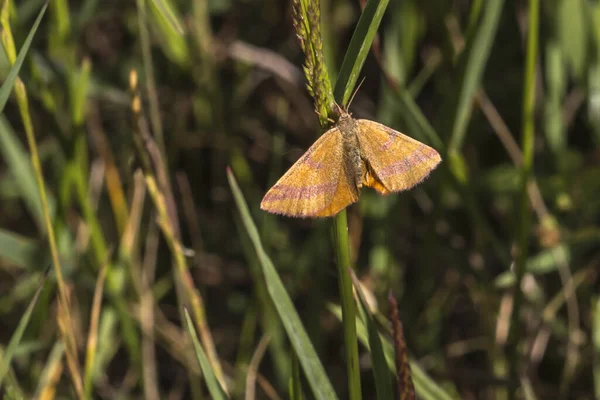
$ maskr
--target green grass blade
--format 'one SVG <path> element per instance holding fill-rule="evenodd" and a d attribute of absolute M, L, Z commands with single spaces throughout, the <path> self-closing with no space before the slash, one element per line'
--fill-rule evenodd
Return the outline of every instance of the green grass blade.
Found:
<path fill-rule="evenodd" d="M 380 336 L 377 330 L 375 321 L 371 313 L 359 281 L 353 271 L 349 271 L 356 291 L 358 296 L 362 319 L 364 324 L 366 324 L 366 331 L 370 348 L 377 399 L 384 400 L 393 398 L 393 388 L 391 378 L 383 350 Z"/>
<path fill-rule="evenodd" d="M 415 136 L 415 138 L 429 144 L 441 152 L 443 152 L 445 148 L 444 144 L 440 137 L 414 100 L 408 90 L 403 90 L 399 93 L 397 93 L 397 97 L 399 108 L 398 112 L 402 114 L 408 124 L 412 127 L 411 134 Z"/>
<path fill-rule="evenodd" d="M 41 249 L 39 243 L 27 237 L 0 228 L 0 259 L 5 260 L 21 267 L 29 269 L 33 267 L 39 258 Z"/>
<path fill-rule="evenodd" d="M 425 400 L 453 400 L 453 397 L 443 389 L 432 379 L 428 375 L 415 361 L 411 360 L 410 365 L 413 381 L 418 398 Z M 395 373 L 396 369 L 394 358 L 394 348 L 390 341 L 385 337 L 380 335 L 384 356 L 389 370 Z M 366 327 L 361 320 L 357 318 L 356 321 L 357 331 L 357 335 L 362 344 L 370 351 L 370 346 Z M 341 321 L 341 309 L 338 305 L 329 304 L 328 309 Z"/>
<path fill-rule="evenodd" d="M 523 331 L 522 322 L 520 318 L 524 300 L 524 294 L 521 289 L 523 278 L 525 274 L 531 230 L 532 214 L 528 193 L 528 186 L 533 175 L 535 128 L 536 80 L 536 64 L 538 56 L 540 0 L 529 0 L 529 6 L 527 44 L 523 90 L 523 122 L 521 145 L 522 143 L 521 189 L 516 222 L 516 233 L 515 242 L 518 248 L 514 270 L 515 274 L 515 289 L 513 301 L 513 307 L 510 320 L 509 351 L 510 368 L 509 379 L 509 399 L 515 399 L 519 379 L 521 364 L 521 356 L 519 343 L 523 338 Z"/>
<path fill-rule="evenodd" d="M 368 54 L 384 13 L 387 7 L 389 0 L 368 0 L 366 5 L 351 39 L 340 70 L 334 91 L 335 100 L 342 105 L 346 105 L 355 87 L 360 72 Z"/>
<path fill-rule="evenodd" d="M 212 399 L 219 400 L 223 400 L 229 398 L 217 379 L 211 364 L 208 359 L 200 343 L 195 330 L 194 324 L 186 307 L 184 308 L 184 312 L 188 331 L 193 342 L 197 360 L 202 371 L 209 391 Z"/>
<path fill-rule="evenodd" d="M 0 388 L 9 369 L 12 358 L 21 340 L 38 299 L 44 285 L 49 269 L 49 267 L 44 274 L 36 291 L 31 301 L 20 320 L 18 325 L 10 340 L 3 357 L 0 361 Z"/>
<path fill-rule="evenodd" d="M 298 357 L 316 399 L 337 399 L 334 389 L 325 372 L 323 367 L 295 309 L 292 302 L 283 285 L 269 257 L 264 250 L 258 231 L 251 217 L 250 212 L 232 172 L 228 169 L 228 180 L 244 225 L 255 249 L 263 270 L 268 290 L 286 331 L 290 341 Z"/>
<path fill-rule="evenodd" d="M 596 297 L 592 299 L 592 343 L 596 356 L 593 363 L 593 375 L 595 398 L 600 398 L 600 357 L 597 355 L 600 355 L 600 297 Z"/>
<path fill-rule="evenodd" d="M 459 150 L 464 140 L 470 116 L 474 94 L 478 90 L 485 67 L 488 60 L 491 49 L 496 33 L 502 12 L 504 0 L 488 0 L 479 28 L 473 36 L 473 41 L 472 46 L 469 46 L 465 67 L 462 76 L 462 83 L 456 105 L 457 105 L 449 147 L 450 152 Z"/>
<path fill-rule="evenodd" d="M 165 0 L 151 0 L 157 11 L 164 19 L 169 25 L 171 29 L 180 35 L 184 34 L 183 24 L 180 21 L 180 19 L 175 10 L 173 6 L 169 1 Z"/>
<path fill-rule="evenodd" d="M 298 358 L 294 352 L 292 352 L 291 355 L 292 373 L 290 377 L 289 390 L 290 396 L 290 400 L 303 400 L 303 395 L 301 381 L 299 365 Z"/>
<path fill-rule="evenodd" d="M 165 15 L 165 9 L 174 9 L 168 7 L 164 9 L 160 8 L 164 1 L 159 2 L 155 1 L 151 1 L 148 8 L 149 13 L 146 15 L 145 6 L 145 0 L 138 5 L 142 5 L 144 14 L 144 18 L 149 17 L 149 21 L 154 22 L 151 25 L 165 55 L 172 61 L 180 65 L 187 65 L 190 61 L 190 50 L 185 38 L 177 28 L 178 23 L 174 25 L 174 21 L 177 21 L 177 18 L 173 19 L 171 17 L 175 15 L 174 11 L 170 16 L 168 11 Z"/>
<path fill-rule="evenodd" d="M 49 0 L 47 0 L 40 11 L 37 18 L 28 35 L 5 81 L 0 88 L 0 113 L 2 113 L 6 104 L 15 82 L 36 32 L 48 6 Z"/>
<path fill-rule="evenodd" d="M 0 115 L 0 151 L 18 188 L 27 208 L 31 214 L 41 232 L 45 232 L 45 228 L 41 200 L 34 172 L 28 154 L 23 147 L 16 133 L 15 133 L 4 115 Z M 48 200 L 51 213 L 54 208 L 53 199 L 49 198 Z"/>

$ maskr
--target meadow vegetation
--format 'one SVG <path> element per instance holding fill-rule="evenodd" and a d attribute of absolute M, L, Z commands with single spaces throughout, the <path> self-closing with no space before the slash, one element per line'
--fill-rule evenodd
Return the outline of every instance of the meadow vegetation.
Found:
<path fill-rule="evenodd" d="M 584 0 L 365 0 L 269 0 L 261 1 L 221 0 L 0 0 L 0 248 L 0 399 L 303 399 L 410 399 L 412 384 L 419 399 L 600 399 L 600 225 L 600 2 Z M 269 214 L 259 209 L 262 196 L 336 118 L 335 101 L 344 107 L 358 88 L 350 109 L 354 116 L 381 122 L 438 150 L 443 161 L 425 182 L 410 191 L 384 196 L 364 187 L 359 201 L 331 219 L 294 219 Z"/>

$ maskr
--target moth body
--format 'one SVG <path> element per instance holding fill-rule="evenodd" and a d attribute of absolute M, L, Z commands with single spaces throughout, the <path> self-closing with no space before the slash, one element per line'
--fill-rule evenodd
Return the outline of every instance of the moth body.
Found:
<path fill-rule="evenodd" d="M 340 117 L 338 123 L 339 131 L 343 138 L 344 160 L 344 167 L 348 176 L 351 180 L 350 184 L 354 185 L 358 189 L 362 188 L 363 172 L 363 161 L 361 155 L 360 146 L 357 135 L 359 127 L 357 121 L 351 117 L 349 113 L 343 113 Z"/>

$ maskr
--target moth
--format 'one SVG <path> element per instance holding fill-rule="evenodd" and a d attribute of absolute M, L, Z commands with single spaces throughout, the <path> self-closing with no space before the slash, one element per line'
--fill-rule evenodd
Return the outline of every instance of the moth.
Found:
<path fill-rule="evenodd" d="M 382 124 L 367 119 L 354 119 L 352 115 L 338 106 L 340 115 L 336 124 L 322 135 L 272 187 L 265 195 L 260 206 L 262 210 L 291 217 L 331 217 L 359 199 L 360 189 L 364 186 L 371 187 L 383 195 L 410 189 L 424 180 L 441 161 L 439 153 L 434 149 Z"/>

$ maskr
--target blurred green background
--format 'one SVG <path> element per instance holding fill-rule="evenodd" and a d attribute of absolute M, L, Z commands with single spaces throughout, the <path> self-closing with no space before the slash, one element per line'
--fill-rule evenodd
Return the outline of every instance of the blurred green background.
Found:
<path fill-rule="evenodd" d="M 293 25 L 291 1 L 271 0 L 51 0 L 27 53 L 14 90 L 0 117 L 0 360 L 10 361 L 0 389 L 0 398 L 209 398 L 191 349 L 180 306 L 198 298 L 206 312 L 201 342 L 212 341 L 223 373 L 216 370 L 233 398 L 249 398 L 247 381 L 256 386 L 256 398 L 286 398 L 293 364 L 289 341 L 269 298 L 257 256 L 234 201 L 225 170 L 230 167 L 247 202 L 265 250 L 275 266 L 339 397 L 348 398 L 341 323 L 332 309 L 340 303 L 330 220 L 289 219 L 266 214 L 258 208 L 263 194 L 322 133 L 302 69 L 304 58 Z M 347 209 L 352 261 L 383 327 L 390 311 L 386 298 L 390 291 L 396 297 L 410 355 L 449 398 L 480 399 L 589 399 L 600 398 L 600 299 L 598 295 L 600 187 L 600 2 L 591 0 L 542 0 L 537 21 L 528 12 L 537 1 L 465 0 L 391 0 L 359 78 L 365 78 L 350 109 L 355 117 L 376 120 L 437 148 L 444 162 L 415 190 L 384 197 L 364 188 L 359 202 Z M 352 0 L 320 0 L 324 53 L 330 77 L 334 83 L 364 3 Z M 1 1 L 2 44 L 0 75 L 4 81 L 44 5 L 40 0 Z M 134 138 L 141 119 L 147 123 L 163 163 L 153 164 L 174 232 L 184 249 L 177 250 L 161 228 L 162 215 L 141 172 Z M 53 262 L 31 154 L 35 136 L 60 263 L 70 301 L 70 318 L 58 306 L 60 284 L 52 271 L 35 302 L 31 303 L 45 269 Z M 359 346 L 363 398 L 375 398 L 369 351 Z M 138 70 L 143 114 L 131 114 L 130 69 Z M 69 347 L 61 337 L 72 337 L 78 368 L 68 365 Z M 22 336 L 16 334 L 28 305 L 36 304 Z M 187 258 L 186 273 L 172 256 L 179 251 Z M 527 44 L 533 20 L 537 47 Z M 519 389 L 509 387 L 511 372 L 518 377 Z M 78 369 L 84 390 L 79 391 L 73 377 Z M 536 96 L 530 113 L 526 96 Z"/>

